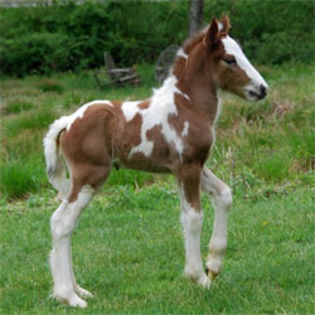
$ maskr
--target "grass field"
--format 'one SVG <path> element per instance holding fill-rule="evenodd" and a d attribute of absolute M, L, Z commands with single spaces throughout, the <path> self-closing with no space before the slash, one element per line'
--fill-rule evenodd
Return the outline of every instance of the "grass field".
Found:
<path fill-rule="evenodd" d="M 258 67 L 272 88 L 266 100 L 254 104 L 226 95 L 218 128 L 216 145 L 208 166 L 234 189 L 234 201 L 229 223 L 229 243 L 223 272 L 213 283 L 209 292 L 197 287 L 183 277 L 184 253 L 179 216 L 179 205 L 175 183 L 171 177 L 124 170 L 113 171 L 107 183 L 82 216 L 73 238 L 73 247 L 75 271 L 80 284 L 95 294 L 95 299 L 89 300 L 88 309 L 83 311 L 70 309 L 50 299 L 51 283 L 47 257 L 51 246 L 49 227 L 49 218 L 58 204 L 54 199 L 55 193 L 47 182 L 41 142 L 49 124 L 60 115 L 71 112 L 81 104 L 94 99 L 139 99 L 149 96 L 154 83 L 151 66 L 139 65 L 143 84 L 136 88 L 114 88 L 101 91 L 96 88 L 91 72 L 76 74 L 56 74 L 48 78 L 32 76 L 23 79 L 1 78 L 1 134 L 0 161 L 1 309 L 2 314 L 37 314 L 82 312 L 92 314 L 124 313 L 149 314 L 153 313 L 200 314 L 234 313 L 243 314 L 267 313 L 314 314 L 314 196 L 315 136 L 314 81 L 313 66 L 299 65 L 286 65 L 279 67 Z M 202 253 L 205 258 L 212 227 L 212 209 L 207 197 L 203 196 L 205 219 L 202 236 Z"/>

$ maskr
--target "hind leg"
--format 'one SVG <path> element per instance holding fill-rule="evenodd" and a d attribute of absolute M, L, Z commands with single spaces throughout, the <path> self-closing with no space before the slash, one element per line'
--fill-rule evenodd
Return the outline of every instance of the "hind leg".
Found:
<path fill-rule="evenodd" d="M 51 228 L 53 239 L 53 248 L 51 252 L 50 262 L 54 283 L 54 295 L 58 301 L 74 306 L 78 306 L 82 308 L 86 307 L 86 302 L 77 296 L 74 290 L 72 276 L 73 278 L 73 271 L 70 257 L 71 253 L 70 249 L 71 235 L 80 214 L 90 201 L 95 191 L 89 186 L 83 186 L 80 191 L 77 200 L 73 202 L 63 201 L 60 206 L 53 215 L 51 219 Z"/>
<path fill-rule="evenodd" d="M 88 291 L 78 286 L 74 276 L 72 263 L 71 250 L 71 235 L 75 227 L 77 221 L 84 208 L 88 205 L 96 191 L 97 186 L 106 179 L 109 173 L 109 168 L 91 167 L 87 167 L 83 173 L 82 168 L 78 168 L 77 173 L 75 170 L 72 182 L 72 188 L 70 193 L 68 199 L 63 201 L 51 218 L 51 228 L 53 243 L 53 248 L 51 252 L 50 262 L 54 285 L 54 290 L 53 294 L 59 302 L 83 308 L 87 306 L 86 302 L 77 295 L 77 293 L 84 297 L 92 296 Z"/>
<path fill-rule="evenodd" d="M 83 298 L 92 298 L 93 296 L 93 294 L 87 290 L 79 286 L 76 280 L 73 269 L 73 265 L 71 249 L 71 243 L 70 240 L 68 245 L 69 247 L 69 251 L 68 251 L 71 267 L 72 274 L 71 275 L 72 283 L 74 290 L 77 294 Z"/>

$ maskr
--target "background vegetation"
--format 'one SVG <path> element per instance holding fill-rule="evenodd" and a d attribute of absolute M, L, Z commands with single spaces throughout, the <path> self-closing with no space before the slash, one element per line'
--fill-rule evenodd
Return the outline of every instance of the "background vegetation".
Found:
<path fill-rule="evenodd" d="M 171 44 L 179 44 L 187 37 L 188 21 L 188 1 L 112 1 L 96 2 L 88 1 L 83 5 L 76 5 L 70 1 L 59 1 L 62 5 L 8 9 L 1 8 L 0 41 L 1 71 L 6 74 L 22 76 L 28 73 L 50 73 L 54 71 L 79 70 L 103 65 L 103 50 L 109 51 L 120 65 L 130 65 L 143 62 L 154 62 L 161 51 Z M 257 62 L 265 64 L 280 64 L 287 61 L 297 61 L 310 62 L 314 55 L 314 2 L 310 1 L 279 0 L 275 1 L 221 0 L 205 0 L 205 8 L 204 21 L 206 25 L 214 14 L 218 17 L 224 12 L 232 16 L 233 36 L 240 40 L 248 56 Z"/>
<path fill-rule="evenodd" d="M 312 18 L 313 6 L 307 1 L 239 1 L 206 1 L 205 21 L 215 13 L 218 17 L 223 10 L 231 15 L 234 36 L 239 38 L 246 53 L 255 64 L 270 86 L 268 98 L 257 103 L 249 103 L 231 95 L 224 95 L 224 105 L 217 129 L 217 140 L 208 167 L 233 188 L 234 202 L 230 217 L 228 250 L 223 272 L 213 283 L 209 291 L 202 290 L 182 277 L 184 255 L 176 185 L 172 177 L 125 170 L 113 170 L 109 179 L 83 215 L 74 236 L 73 249 L 75 270 L 79 283 L 95 294 L 84 314 L 166 313 L 183 314 L 261 314 L 270 313 L 293 314 L 312 314 L 314 310 L 314 236 L 315 100 L 313 51 L 311 37 L 313 33 Z M 70 113 L 86 102 L 95 99 L 142 99 L 149 96 L 156 85 L 152 63 L 161 50 L 173 42 L 179 43 L 187 34 L 187 6 L 186 2 L 156 3 L 110 1 L 105 4 L 88 3 L 79 7 L 68 3 L 63 6 L 15 9 L 1 9 L 1 67 L 5 76 L 0 77 L 0 210 L 0 282 L 1 314 L 65 314 L 82 312 L 65 307 L 50 299 L 51 283 L 47 258 L 50 246 L 49 218 L 58 205 L 53 190 L 46 177 L 42 141 L 50 123 L 59 116 Z M 102 53 L 104 49 L 110 50 L 116 60 L 125 66 L 135 62 L 142 82 L 137 88 L 112 86 L 102 90 L 97 88 L 91 68 L 103 64 Z M 212 208 L 206 195 L 202 197 L 205 216 L 201 245 L 204 258 L 212 229 Z"/>

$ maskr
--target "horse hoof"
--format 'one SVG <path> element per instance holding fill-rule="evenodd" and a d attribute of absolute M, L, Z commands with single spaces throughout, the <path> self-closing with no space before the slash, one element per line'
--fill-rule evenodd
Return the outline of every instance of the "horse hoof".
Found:
<path fill-rule="evenodd" d="M 209 268 L 206 268 L 206 273 L 208 277 L 210 280 L 214 280 L 218 275 L 219 274 L 215 272 L 210 270 Z"/>
<path fill-rule="evenodd" d="M 211 285 L 211 279 L 204 274 L 204 275 L 201 276 L 197 282 L 197 284 L 206 289 L 209 289 Z"/>
<path fill-rule="evenodd" d="M 77 296 L 78 295 L 75 295 L 71 297 L 69 301 L 69 305 L 74 307 L 85 308 L 87 307 L 87 305 L 86 301 L 85 301 Z"/>
<path fill-rule="evenodd" d="M 56 299 L 61 303 L 72 306 L 73 307 L 85 308 L 87 307 L 87 303 L 77 295 L 73 292 L 68 296 L 64 296 L 59 294 L 55 294 Z"/>

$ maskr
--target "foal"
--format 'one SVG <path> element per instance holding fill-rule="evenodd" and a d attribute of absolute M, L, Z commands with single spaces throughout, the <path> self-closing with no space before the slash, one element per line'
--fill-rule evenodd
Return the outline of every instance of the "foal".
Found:
<path fill-rule="evenodd" d="M 181 219 L 184 234 L 186 255 L 185 275 L 202 287 L 209 288 L 212 279 L 220 272 L 227 243 L 227 217 L 232 200 L 231 189 L 213 174 L 205 165 L 215 138 L 214 126 L 220 111 L 220 104 L 217 94 L 218 88 L 229 91 L 248 100 L 254 101 L 265 97 L 268 85 L 247 59 L 238 44 L 228 35 L 230 26 L 228 17 L 224 15 L 220 21 L 213 19 L 207 28 L 185 42 L 178 52 L 169 76 L 151 98 L 143 101 L 131 102 L 107 101 L 94 101 L 84 105 L 71 115 L 61 117 L 52 124 L 44 140 L 45 154 L 49 180 L 58 191 L 62 198 L 62 202 L 51 218 L 51 228 L 53 243 L 50 261 L 54 285 L 54 295 L 58 301 L 83 308 L 88 304 L 78 296 L 89 297 L 93 295 L 78 285 L 73 274 L 70 239 L 76 223 L 81 213 L 91 200 L 96 191 L 107 178 L 113 165 L 155 172 L 172 172 L 177 180 L 181 205 Z M 209 245 L 209 253 L 204 272 L 200 251 L 200 235 L 203 219 L 203 214 L 200 202 L 200 188 L 211 195 L 215 211 L 213 232 Z M 70 178 L 66 179 L 66 174 L 61 154 L 69 170 Z"/>

